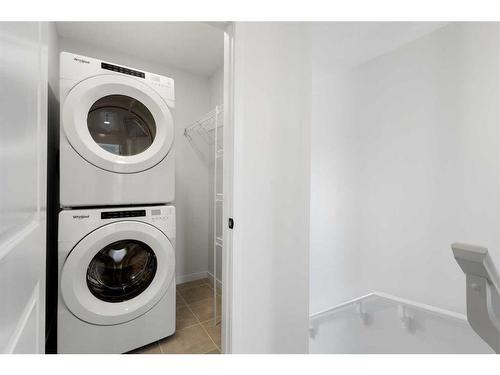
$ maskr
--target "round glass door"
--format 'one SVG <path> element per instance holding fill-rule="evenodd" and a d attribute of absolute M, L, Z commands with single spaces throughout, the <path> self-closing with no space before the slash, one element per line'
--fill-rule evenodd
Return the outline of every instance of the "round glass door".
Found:
<path fill-rule="evenodd" d="M 166 101 L 152 88 L 134 78 L 115 75 L 100 75 L 83 80 L 72 88 L 62 104 L 61 123 L 64 133 L 72 147 L 83 159 L 101 169 L 116 173 L 137 173 L 152 168 L 163 160 L 169 153 L 173 143 L 174 135 L 173 119 Z"/>
<path fill-rule="evenodd" d="M 140 241 L 128 239 L 116 241 L 106 246 L 95 255 L 88 266 L 86 278 L 88 287 L 91 293 L 97 298 L 106 302 L 121 302 L 129 300 L 141 294 L 151 283 L 155 276 L 157 268 L 157 260 L 154 251 L 146 244 Z"/>
<path fill-rule="evenodd" d="M 120 324 L 134 319 L 148 311 L 162 298 L 170 287 L 174 287 L 175 257 L 173 245 L 163 232 L 149 224 L 135 221 L 119 221 L 102 226 L 91 232 L 77 243 L 66 258 L 59 280 L 62 297 L 67 308 L 77 317 L 86 322 L 99 325 L 111 325 Z"/>
<path fill-rule="evenodd" d="M 91 136 L 98 145 L 105 150 L 113 154 L 123 156 L 130 156 L 138 154 L 144 151 L 150 147 L 154 140 L 156 132 L 156 126 L 153 116 L 146 106 L 136 99 L 125 95 L 108 95 L 96 101 L 89 110 L 87 118 L 87 125 Z"/>

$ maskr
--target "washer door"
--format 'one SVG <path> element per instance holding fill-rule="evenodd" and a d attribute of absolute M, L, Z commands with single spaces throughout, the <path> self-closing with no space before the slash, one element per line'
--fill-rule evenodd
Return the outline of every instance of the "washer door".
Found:
<path fill-rule="evenodd" d="M 167 155 L 172 146 L 174 135 L 173 121 L 169 108 L 157 92 L 145 84 L 131 77 L 115 75 L 99 75 L 80 82 L 70 91 L 63 105 L 62 118 L 64 131 L 71 145 L 79 155 L 92 164 L 102 169 L 118 173 L 137 173 L 153 167 Z"/>
<path fill-rule="evenodd" d="M 111 325 L 120 324 L 136 318 L 151 309 L 163 296 L 173 281 L 175 266 L 174 250 L 169 240 L 160 230 L 146 223 L 131 221 L 122 221 L 105 225 L 87 235 L 72 249 L 64 264 L 60 280 L 63 299 L 69 310 L 78 318 L 92 324 L 101 325 Z"/>

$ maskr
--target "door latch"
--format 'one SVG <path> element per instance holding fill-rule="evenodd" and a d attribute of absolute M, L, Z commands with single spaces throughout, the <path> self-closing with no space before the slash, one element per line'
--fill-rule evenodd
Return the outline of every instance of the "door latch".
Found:
<path fill-rule="evenodd" d="M 229 229 L 233 229 L 234 225 L 234 221 L 233 218 L 229 218 L 228 221 L 228 225 Z"/>

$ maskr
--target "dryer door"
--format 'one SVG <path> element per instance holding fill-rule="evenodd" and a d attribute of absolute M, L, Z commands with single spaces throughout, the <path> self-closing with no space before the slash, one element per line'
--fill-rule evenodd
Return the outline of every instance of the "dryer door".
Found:
<path fill-rule="evenodd" d="M 62 123 L 64 131 L 71 145 L 79 155 L 92 164 L 102 169 L 118 173 L 136 173 L 151 168 L 162 160 L 171 149 L 174 136 L 173 120 L 167 105 L 157 92 L 139 80 L 131 77 L 115 75 L 101 75 L 81 81 L 71 90 L 63 104 L 62 115 Z"/>
<path fill-rule="evenodd" d="M 146 223 L 131 221 L 122 221 L 105 225 L 87 235 L 72 249 L 64 264 L 60 280 L 63 299 L 69 310 L 78 318 L 92 324 L 101 325 L 111 325 L 120 324 L 136 318 L 151 309 L 164 295 L 174 280 L 175 260 L 173 247 L 167 237 L 158 229 Z"/>

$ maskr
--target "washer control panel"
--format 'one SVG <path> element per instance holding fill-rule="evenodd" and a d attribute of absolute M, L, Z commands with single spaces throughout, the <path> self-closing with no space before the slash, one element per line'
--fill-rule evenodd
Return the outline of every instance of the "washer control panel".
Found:
<path fill-rule="evenodd" d="M 176 233 L 175 206 L 163 206 L 161 207 L 151 207 L 148 213 L 150 216 L 150 222 L 154 225 L 164 231 L 169 238 L 174 238 Z"/>
<path fill-rule="evenodd" d="M 129 220 L 146 222 L 160 229 L 171 240 L 175 238 L 176 230 L 175 206 L 163 205 L 165 206 L 149 206 L 124 208 L 90 209 L 84 209 L 64 210 L 59 213 L 59 240 L 63 241 L 82 237 L 101 226 L 106 225 L 113 222 Z"/>
<path fill-rule="evenodd" d="M 146 217 L 146 210 L 131 210 L 133 211 L 127 210 L 129 211 L 111 211 L 101 212 L 101 219 L 120 218 L 141 217 Z"/>

